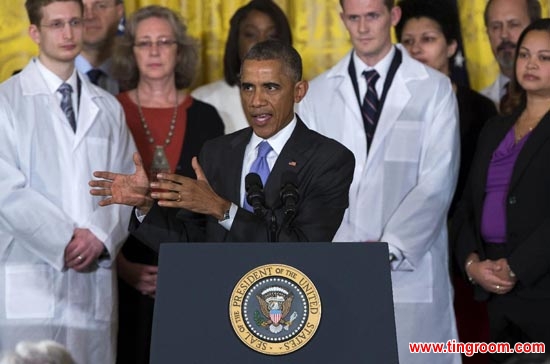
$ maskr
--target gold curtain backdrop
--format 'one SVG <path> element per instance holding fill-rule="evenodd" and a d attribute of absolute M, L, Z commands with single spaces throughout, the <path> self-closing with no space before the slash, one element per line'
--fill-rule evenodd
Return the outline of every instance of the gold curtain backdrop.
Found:
<path fill-rule="evenodd" d="M 338 0 L 274 0 L 286 13 L 293 31 L 294 45 L 303 57 L 305 78 L 310 79 L 332 66 L 350 49 L 349 39 L 339 17 L 340 8 Z M 126 11 L 128 15 L 141 7 L 154 4 L 166 6 L 180 13 L 187 23 L 191 35 L 198 39 L 201 46 L 201 67 L 198 71 L 195 86 L 222 78 L 223 54 L 230 18 L 236 9 L 249 1 L 247 0 L 124 0 Z M 483 22 L 483 10 L 487 0 L 458 0 L 459 10 L 467 69 L 472 87 L 478 90 L 490 84 L 496 77 L 498 70 L 489 46 Z M 25 0 L 1 0 L 0 5 L 0 81 L 7 79 L 13 71 L 24 67 L 32 56 L 36 55 L 37 48 L 27 35 L 28 21 L 24 7 Z M 550 0 L 541 0 L 544 16 L 548 16 Z"/>

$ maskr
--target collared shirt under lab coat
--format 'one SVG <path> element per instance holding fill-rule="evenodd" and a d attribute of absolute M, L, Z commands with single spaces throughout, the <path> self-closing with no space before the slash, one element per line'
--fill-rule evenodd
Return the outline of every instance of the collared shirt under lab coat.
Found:
<path fill-rule="evenodd" d="M 366 140 L 361 113 L 348 71 L 351 52 L 332 68 L 312 81 L 305 99 L 297 106 L 297 113 L 311 128 L 342 143 L 354 153 L 357 162 L 350 191 L 350 205 L 334 241 L 366 242 L 371 241 L 387 241 L 391 250 L 398 258 L 392 265 L 392 280 L 400 363 L 460 363 L 460 355 L 450 355 L 434 357 L 408 353 L 408 342 L 421 341 L 445 342 L 457 338 L 448 268 L 448 248 L 446 224 L 446 215 L 455 187 L 459 162 L 459 144 L 457 104 L 449 79 L 443 75 L 412 59 L 399 44 L 403 59 L 388 92 L 371 146 L 367 157 Z"/>
<path fill-rule="evenodd" d="M 106 92 L 90 84 L 86 77 L 79 73 L 82 82 L 76 134 L 72 131 L 55 95 L 49 89 L 35 62 L 31 61 L 22 72 L 0 85 L 0 334 L 0 351 L 9 350 L 20 340 L 52 339 L 66 345 L 79 364 L 114 363 L 116 347 L 116 270 L 113 261 L 121 244 L 127 235 L 130 207 L 117 205 L 98 207 L 99 197 L 90 196 L 88 182 L 93 178 L 92 171 L 103 170 L 125 173 L 134 173 L 132 155 L 136 148 L 126 125 L 122 108 L 114 98 Z M 89 272 L 81 273 L 64 267 L 64 251 L 76 228 L 88 228 L 107 248 L 111 259 L 101 262 Z"/>

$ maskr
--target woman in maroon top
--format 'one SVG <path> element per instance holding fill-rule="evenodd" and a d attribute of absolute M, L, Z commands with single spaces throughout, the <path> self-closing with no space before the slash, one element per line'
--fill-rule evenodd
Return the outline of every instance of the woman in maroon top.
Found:
<path fill-rule="evenodd" d="M 191 166 L 192 157 L 197 156 L 205 141 L 223 135 L 224 129 L 222 121 L 215 108 L 191 97 L 186 90 L 190 85 L 196 72 L 198 53 L 195 41 L 187 35 L 186 28 L 178 15 L 170 9 L 159 6 L 149 6 L 137 10 L 127 22 L 125 33 L 120 39 L 115 52 L 113 68 L 125 91 L 117 96 L 125 112 L 127 123 L 132 133 L 145 168 L 151 180 L 160 171 L 175 173 L 194 178 L 195 174 Z M 134 237 L 129 236 L 117 258 L 119 281 L 119 340 L 117 363 L 141 364 L 149 362 L 149 350 L 153 309 L 157 278 L 157 254 Z"/>
<path fill-rule="evenodd" d="M 504 110 L 507 114 L 491 119 L 481 132 L 466 188 L 453 224 L 458 237 L 455 249 L 459 264 L 475 287 L 475 297 L 488 301 L 491 341 L 514 344 L 520 342 L 537 342 L 550 343 L 550 316 L 547 311 L 550 306 L 550 65 L 550 19 L 541 19 L 533 23 L 524 30 L 518 42 L 515 64 L 515 77 L 512 88 L 514 92 Z M 505 361 L 510 354 L 493 354 L 490 359 L 496 363 Z"/>

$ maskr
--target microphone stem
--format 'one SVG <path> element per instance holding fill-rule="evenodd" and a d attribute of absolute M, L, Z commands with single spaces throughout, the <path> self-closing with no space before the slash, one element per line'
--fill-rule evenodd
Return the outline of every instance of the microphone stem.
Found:
<path fill-rule="evenodd" d="M 269 241 L 272 242 L 277 242 L 278 238 L 277 235 L 278 230 L 276 218 L 275 214 L 273 210 L 271 210 L 271 213 L 269 227 L 269 233 L 270 237 Z"/>

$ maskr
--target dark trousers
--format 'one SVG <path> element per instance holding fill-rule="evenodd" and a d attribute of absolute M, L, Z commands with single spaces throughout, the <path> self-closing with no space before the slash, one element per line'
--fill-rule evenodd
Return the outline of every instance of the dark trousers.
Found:
<path fill-rule="evenodd" d="M 520 288 L 521 282 L 518 282 L 518 285 L 509 293 L 502 295 L 492 294 L 488 302 L 488 307 L 491 343 L 507 342 L 513 348 L 516 343 L 528 343 L 543 342 L 547 347 L 550 342 L 550 299 L 546 298 L 527 298 L 517 294 Z M 485 249 L 488 259 L 495 260 L 508 256 L 510 252 L 506 243 L 501 244 L 485 244 Z M 511 354 L 499 353 L 491 355 L 491 363 L 503 363 L 517 354 Z"/>
<path fill-rule="evenodd" d="M 517 343 L 531 343 L 540 342 L 544 343 L 547 348 L 550 343 L 550 299 L 530 299 L 519 297 L 513 292 L 503 295 L 492 295 L 488 303 L 491 342 L 507 342 L 513 347 Z M 491 363 L 503 363 L 515 354 L 508 354 L 500 353 L 491 355 Z"/>
<path fill-rule="evenodd" d="M 119 296 L 119 323 L 117 355 L 117 364 L 149 364 L 150 347 L 154 304 L 155 300 L 142 294 L 119 278 L 118 280 Z M 122 248 L 122 252 L 127 259 L 134 262 L 151 265 L 157 265 L 157 254 L 134 238 L 130 236 Z"/>

